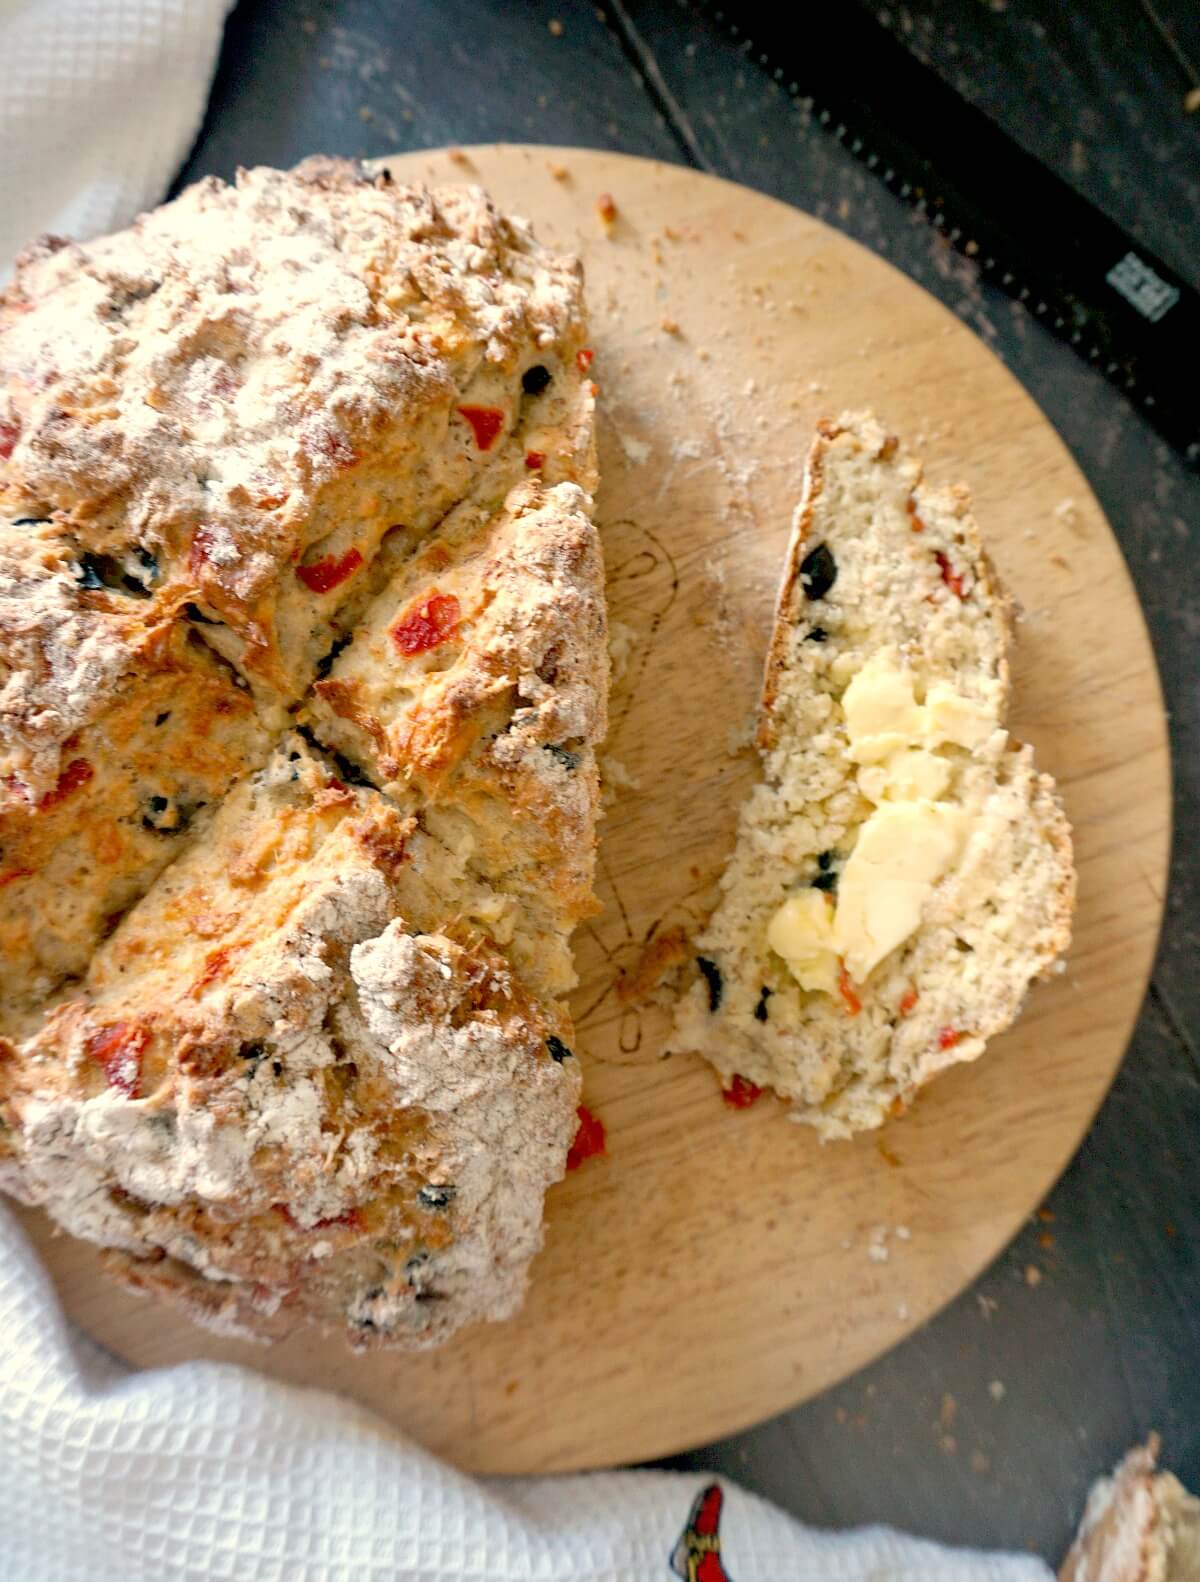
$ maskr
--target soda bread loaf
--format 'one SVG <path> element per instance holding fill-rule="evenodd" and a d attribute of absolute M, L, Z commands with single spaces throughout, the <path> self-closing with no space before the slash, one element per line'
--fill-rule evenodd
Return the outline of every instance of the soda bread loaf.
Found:
<path fill-rule="evenodd" d="M 119 236 L 81 247 L 50 240 L 30 249 L 0 307 L 0 985 L 0 1183 L 94 1243 L 127 1284 L 173 1297 L 204 1323 L 270 1337 L 303 1320 L 346 1332 L 353 1344 L 435 1345 L 465 1322 L 513 1312 L 540 1242 L 543 1192 L 564 1171 L 581 1085 L 562 994 L 573 982 L 568 933 L 592 907 L 598 743 L 606 726 L 607 654 L 601 549 L 591 519 L 593 397 L 578 263 L 550 255 L 477 189 L 402 187 L 344 161 L 314 160 L 291 172 L 243 171 L 234 187 L 207 180 Z"/>
<path fill-rule="evenodd" d="M 1011 610 L 983 550 L 965 489 L 925 489 L 919 467 L 871 415 L 851 415 L 819 426 L 793 531 L 766 668 L 758 736 L 765 774 L 744 808 L 716 910 L 698 942 L 700 971 L 680 1004 L 672 1047 L 704 1054 L 724 1077 L 772 1087 L 826 1138 L 848 1137 L 901 1111 L 924 1083 L 954 1061 L 972 1060 L 1017 1014 L 1032 980 L 1050 971 L 1068 944 L 1075 885 L 1069 829 L 1051 782 L 1005 731 Z"/>
<path fill-rule="evenodd" d="M 1060 1582 L 1200 1582 L 1200 1500 L 1190 1494 L 1171 1473 L 1155 1471 L 1160 1441 L 1152 1434 L 1147 1444 L 1130 1451 L 1111 1476 L 1098 1481 L 1090 1493 L 1077 1538 L 1060 1571 Z"/>

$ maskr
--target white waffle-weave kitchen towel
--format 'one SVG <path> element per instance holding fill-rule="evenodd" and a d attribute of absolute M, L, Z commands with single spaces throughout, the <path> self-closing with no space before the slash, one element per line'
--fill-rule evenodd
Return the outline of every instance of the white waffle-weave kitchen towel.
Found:
<path fill-rule="evenodd" d="M 322 1392 L 278 1385 L 237 1367 L 199 1363 L 134 1374 L 102 1355 L 64 1320 L 47 1277 L 12 1213 L 0 1207 L 0 1577 L 10 1582 L 405 1582 L 724 1582 L 1050 1582 L 1050 1571 L 1034 1558 L 956 1553 L 877 1528 L 838 1536 L 814 1533 L 737 1487 L 695 1476 L 638 1472 L 521 1480 L 471 1481 L 431 1458 L 366 1412 Z"/>
<path fill-rule="evenodd" d="M 203 113 L 229 0 L 0 0 L 0 279 L 7 279 L 15 252 L 44 231 L 80 238 L 119 228 L 141 209 L 157 202 L 188 151 Z"/>

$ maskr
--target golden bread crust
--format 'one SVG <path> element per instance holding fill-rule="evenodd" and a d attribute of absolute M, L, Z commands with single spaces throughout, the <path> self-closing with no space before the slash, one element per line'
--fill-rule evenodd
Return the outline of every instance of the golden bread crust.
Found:
<path fill-rule="evenodd" d="M 404 187 L 343 160 L 312 160 L 291 172 L 242 171 L 232 187 L 208 179 L 123 233 L 82 247 L 51 240 L 29 249 L 0 305 L 0 940 L 7 966 L 0 1020 L 0 1183 L 107 1250 L 108 1266 L 131 1286 L 179 1300 L 201 1322 L 270 1338 L 303 1321 L 346 1332 L 353 1344 L 435 1345 L 464 1323 L 514 1311 L 541 1238 L 542 1195 L 564 1170 L 581 1085 L 562 993 L 572 980 L 568 932 L 592 907 L 597 742 L 604 729 L 607 680 L 602 559 L 590 512 L 595 463 L 579 264 L 547 253 L 479 189 Z M 455 662 L 441 674 L 386 636 L 401 601 L 436 567 L 460 589 L 467 610 Z M 339 685 L 366 687 L 364 748 L 329 701 Z M 570 785 L 552 744 L 577 755 Z M 405 691 L 423 691 L 421 711 L 394 706 Z"/>
<path fill-rule="evenodd" d="M 82 550 L 122 559 L 140 550 L 156 557 L 159 589 L 178 607 L 190 602 L 220 628 L 207 635 L 267 697 L 290 702 L 303 690 L 332 635 L 333 620 L 392 526 L 426 530 L 459 499 L 524 418 L 522 377 L 532 366 L 549 366 L 558 387 L 582 391 L 584 322 L 578 262 L 538 249 L 524 223 L 503 217 L 481 189 L 401 186 L 346 161 L 318 160 L 289 171 L 242 170 L 233 186 L 209 177 L 121 234 L 82 246 L 50 240 L 26 252 L 0 304 L 0 506 L 17 518 L 49 519 Z"/>
<path fill-rule="evenodd" d="M 562 937 L 594 909 L 591 884 L 599 793 L 595 749 L 606 728 L 607 634 L 599 544 L 588 517 L 589 499 L 576 484 L 524 481 L 500 502 L 469 500 L 446 520 L 436 539 L 405 562 L 367 611 L 351 644 L 338 655 L 327 679 L 316 682 L 308 716 L 318 734 L 390 793 L 413 792 L 429 807 L 429 823 L 455 845 L 469 844 L 465 861 L 487 881 L 522 896 L 531 919 L 542 923 L 543 939 Z M 574 980 L 568 957 L 558 951 L 540 962 L 550 992 L 562 992 Z"/>

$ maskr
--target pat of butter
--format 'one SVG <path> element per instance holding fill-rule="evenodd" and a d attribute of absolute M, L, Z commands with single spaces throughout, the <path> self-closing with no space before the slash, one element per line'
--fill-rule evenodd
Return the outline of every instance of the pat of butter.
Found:
<path fill-rule="evenodd" d="M 946 682 L 938 680 L 929 687 L 924 708 L 924 739 L 932 747 L 948 741 L 972 751 L 984 743 L 998 726 L 995 713 L 987 707 L 963 696 Z"/>
<path fill-rule="evenodd" d="M 998 728 L 995 708 L 964 696 L 943 679 L 930 684 L 923 705 L 916 702 L 912 676 L 897 665 L 893 650 L 883 650 L 865 663 L 850 680 L 841 699 L 849 745 L 847 754 L 854 763 L 880 764 L 907 746 L 935 747 L 948 742 L 974 751 Z"/>
<path fill-rule="evenodd" d="M 891 755 L 883 764 L 863 766 L 858 775 L 858 783 L 864 795 L 873 802 L 919 800 L 936 800 L 948 787 L 951 777 L 951 766 L 946 760 L 930 752 L 915 748 L 901 750 Z"/>
<path fill-rule="evenodd" d="M 923 736 L 923 711 L 915 700 L 912 678 L 896 666 L 888 652 L 884 651 L 868 660 L 849 683 L 841 699 L 849 743 L 848 756 L 858 763 L 877 763 Z"/>
<path fill-rule="evenodd" d="M 897 649 L 883 649 L 846 677 L 853 656 L 841 655 L 833 667 L 835 681 L 846 684 L 841 700 L 850 760 L 858 765 L 858 788 L 877 808 L 860 828 L 856 845 L 840 877 L 836 911 L 824 893 L 815 890 L 787 899 L 768 924 L 768 944 L 782 957 L 803 988 L 836 993 L 842 961 L 852 980 L 863 983 L 877 965 L 916 931 L 932 888 L 960 861 L 971 821 L 961 808 L 939 799 L 950 790 L 954 763 L 934 750 L 947 743 L 974 751 L 999 728 L 995 708 L 964 696 L 944 680 L 932 682 L 919 704 L 915 677 L 901 666 Z"/>
<path fill-rule="evenodd" d="M 833 907 L 827 895 L 821 891 L 810 889 L 784 900 L 768 924 L 767 941 L 771 949 L 781 956 L 803 989 L 833 993 L 836 988 L 839 967 L 833 945 Z"/>
<path fill-rule="evenodd" d="M 875 966 L 909 937 L 919 926 L 923 906 L 933 887 L 959 859 L 965 842 L 969 820 L 964 810 L 949 805 L 925 799 L 883 804 L 863 823 L 857 843 L 841 875 L 833 934 L 833 950 L 843 958 L 851 979 L 863 983 Z"/>

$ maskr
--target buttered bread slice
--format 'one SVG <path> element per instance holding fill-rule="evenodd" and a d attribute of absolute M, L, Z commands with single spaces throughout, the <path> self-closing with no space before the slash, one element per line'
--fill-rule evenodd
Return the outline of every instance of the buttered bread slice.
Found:
<path fill-rule="evenodd" d="M 1068 944 L 1075 887 L 1070 832 L 1052 782 L 1005 730 L 1011 610 L 981 546 L 965 489 L 924 489 L 919 467 L 871 415 L 851 415 L 818 428 L 796 517 L 766 670 L 758 736 L 765 776 L 745 807 L 716 910 L 699 941 L 699 974 L 680 1005 L 673 1046 L 704 1054 L 724 1077 L 772 1087 L 794 1104 L 794 1115 L 832 1139 L 881 1125 L 939 1070 L 980 1056 L 988 1039 L 1013 1022 L 1033 980 L 1051 971 Z"/>

